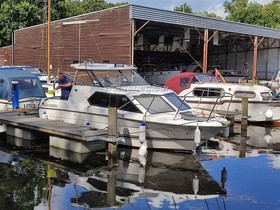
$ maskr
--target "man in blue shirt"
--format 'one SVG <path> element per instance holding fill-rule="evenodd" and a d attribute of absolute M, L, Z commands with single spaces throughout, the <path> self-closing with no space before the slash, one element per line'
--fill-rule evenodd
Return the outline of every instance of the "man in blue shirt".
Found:
<path fill-rule="evenodd" d="M 58 85 L 59 86 L 55 87 L 55 90 L 61 89 L 61 95 L 60 99 L 64 100 L 68 100 L 69 95 L 72 87 L 72 82 L 70 78 L 68 77 L 63 73 L 59 73 L 59 76 Z"/>

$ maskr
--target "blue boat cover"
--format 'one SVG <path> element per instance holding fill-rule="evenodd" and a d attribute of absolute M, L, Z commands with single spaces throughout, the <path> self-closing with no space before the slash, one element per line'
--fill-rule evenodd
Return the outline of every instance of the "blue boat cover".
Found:
<path fill-rule="evenodd" d="M 12 81 L 16 81 L 18 82 L 19 90 L 19 99 L 28 98 L 42 98 L 46 97 L 45 92 L 40 81 L 38 77 L 31 73 L 32 72 L 19 70 L 7 71 L 1 70 L 0 73 L 0 99 L 9 100 L 7 101 L 12 101 L 13 97 L 13 88 Z"/>

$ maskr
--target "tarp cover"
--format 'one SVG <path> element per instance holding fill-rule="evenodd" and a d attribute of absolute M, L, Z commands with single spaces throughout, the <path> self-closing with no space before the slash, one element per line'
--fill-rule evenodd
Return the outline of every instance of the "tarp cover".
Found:
<path fill-rule="evenodd" d="M 12 101 L 13 97 L 13 88 L 12 81 L 17 81 L 19 86 L 19 99 L 34 97 L 37 98 L 42 98 L 46 97 L 45 92 L 38 77 L 27 71 L 17 70 L 0 70 L 0 99 L 9 100 L 7 101 Z"/>

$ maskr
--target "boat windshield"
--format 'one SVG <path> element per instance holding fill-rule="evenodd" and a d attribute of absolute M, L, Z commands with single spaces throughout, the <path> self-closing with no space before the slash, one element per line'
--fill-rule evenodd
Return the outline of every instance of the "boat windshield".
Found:
<path fill-rule="evenodd" d="M 201 83 L 207 83 L 205 82 L 210 83 L 208 82 L 213 83 L 219 83 L 219 82 L 216 77 L 212 76 L 213 75 L 203 74 L 198 74 L 196 75 L 195 76 L 195 81 Z"/>
<path fill-rule="evenodd" d="M 42 69 L 34 67 L 25 67 L 21 69 L 28 71 L 29 71 L 34 74 L 46 74 L 46 72 Z"/>
<path fill-rule="evenodd" d="M 168 94 L 160 95 L 144 94 L 137 96 L 135 96 L 135 98 L 148 112 L 152 114 L 169 112 L 173 112 L 178 110 L 183 111 L 184 111 L 191 108 L 174 93 L 166 93 Z"/>
<path fill-rule="evenodd" d="M 135 86 L 148 85 L 148 84 L 138 73 L 133 70 L 125 70 L 121 71 L 119 70 L 115 70 L 113 71 L 94 71 L 93 73 L 95 74 L 96 78 L 102 86 L 106 87 L 110 87 L 129 86 Z"/>

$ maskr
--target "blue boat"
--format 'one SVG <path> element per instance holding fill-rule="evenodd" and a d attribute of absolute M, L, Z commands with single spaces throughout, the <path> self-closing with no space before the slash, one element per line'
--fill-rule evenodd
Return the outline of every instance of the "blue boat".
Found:
<path fill-rule="evenodd" d="M 30 66 L 24 65 L 26 66 L 2 66 L 1 65 L 0 70 L 23 70 L 28 71 L 35 75 L 35 76 L 39 77 L 40 81 L 43 83 L 47 83 L 48 79 L 48 76 L 46 72 L 42 69 L 35 66 Z"/>
<path fill-rule="evenodd" d="M 41 103 L 41 102 L 46 96 L 45 91 L 38 77 L 28 71 L 16 70 L 11 71 L 0 71 L 0 110 L 5 110 L 21 108 L 28 109 L 37 109 Z"/>

